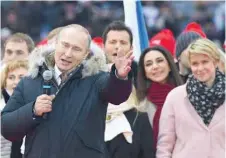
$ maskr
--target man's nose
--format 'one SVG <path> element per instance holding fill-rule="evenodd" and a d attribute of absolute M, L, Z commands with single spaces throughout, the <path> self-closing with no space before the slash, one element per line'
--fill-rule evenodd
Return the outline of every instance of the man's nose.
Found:
<path fill-rule="evenodd" d="M 118 50 L 121 46 L 120 42 L 117 42 L 115 45 L 115 49 L 117 49 Z"/>
<path fill-rule="evenodd" d="M 72 55 L 72 49 L 70 48 L 65 51 L 65 55 L 68 57 L 71 57 Z"/>

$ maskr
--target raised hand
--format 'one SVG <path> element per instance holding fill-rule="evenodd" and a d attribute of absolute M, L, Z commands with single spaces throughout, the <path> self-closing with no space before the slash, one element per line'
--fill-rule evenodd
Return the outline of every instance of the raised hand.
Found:
<path fill-rule="evenodd" d="M 134 58 L 133 54 L 132 56 L 133 52 L 131 49 L 128 53 L 124 54 L 126 53 L 123 53 L 120 49 L 117 54 L 117 56 L 115 60 L 115 66 L 117 70 L 117 74 L 119 78 L 126 78 L 131 69 L 131 65 Z"/>

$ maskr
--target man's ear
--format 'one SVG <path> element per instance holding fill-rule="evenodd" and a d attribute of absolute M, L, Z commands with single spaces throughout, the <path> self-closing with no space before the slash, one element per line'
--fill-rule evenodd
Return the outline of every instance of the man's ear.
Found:
<path fill-rule="evenodd" d="M 91 51 L 89 50 L 91 49 L 87 50 L 86 55 L 85 53 L 84 59 L 86 59 L 90 57 L 91 55 Z"/>
<path fill-rule="evenodd" d="M 53 39 L 53 43 L 56 47 L 59 43 L 59 39 L 58 35 L 55 39 L 54 41 Z"/>

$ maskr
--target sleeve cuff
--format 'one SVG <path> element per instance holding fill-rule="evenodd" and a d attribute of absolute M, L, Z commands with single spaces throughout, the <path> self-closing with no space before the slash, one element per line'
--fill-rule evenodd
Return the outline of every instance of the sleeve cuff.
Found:
<path fill-rule="evenodd" d="M 124 78 L 119 77 L 117 73 L 117 70 L 115 68 L 115 75 L 118 79 L 123 80 L 128 80 L 128 76 Z"/>
<path fill-rule="evenodd" d="M 41 121 L 42 119 L 42 117 L 36 115 L 35 112 L 35 107 L 34 109 L 35 101 L 32 107 L 32 119 L 36 121 Z"/>

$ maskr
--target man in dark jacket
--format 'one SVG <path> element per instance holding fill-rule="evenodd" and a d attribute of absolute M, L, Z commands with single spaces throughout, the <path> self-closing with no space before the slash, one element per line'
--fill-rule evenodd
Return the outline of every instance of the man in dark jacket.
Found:
<path fill-rule="evenodd" d="M 104 135 L 106 112 L 108 103 L 119 104 L 127 99 L 131 92 L 131 75 L 130 73 L 133 57 L 131 53 L 126 55 L 120 54 L 117 58 L 114 65 L 109 73 L 102 71 L 106 70 L 104 56 L 101 52 L 89 51 L 91 38 L 87 30 L 79 25 L 70 25 L 63 28 L 58 35 L 56 41 L 56 45 L 53 52 L 41 47 L 36 48 L 31 55 L 30 75 L 20 81 L 2 113 L 1 119 L 2 125 L 2 134 L 6 139 L 13 140 L 21 139 L 26 135 L 24 158 L 105 158 Z M 49 95 L 42 94 L 44 80 L 42 74 L 47 69 L 53 72 L 53 77 L 50 81 L 51 87 L 51 93 L 56 95 Z M 43 114 L 47 114 L 47 118 L 43 117 Z"/>
<path fill-rule="evenodd" d="M 110 158 L 155 158 L 155 151 L 153 143 L 153 133 L 152 129 L 147 113 L 143 112 L 138 112 L 138 103 L 136 99 L 135 89 L 133 89 L 132 93 L 127 101 L 122 103 L 116 107 L 112 104 L 108 105 L 106 122 L 105 137 L 106 147 L 108 154 Z M 108 60 L 109 66 L 116 63 L 116 59 L 120 53 L 126 54 L 134 50 L 132 46 L 133 40 L 132 31 L 123 22 L 119 21 L 114 21 L 107 26 L 103 34 L 104 48 L 106 55 Z M 133 75 L 133 79 L 134 83 L 136 82 L 137 64 L 133 61 L 132 69 Z"/>

